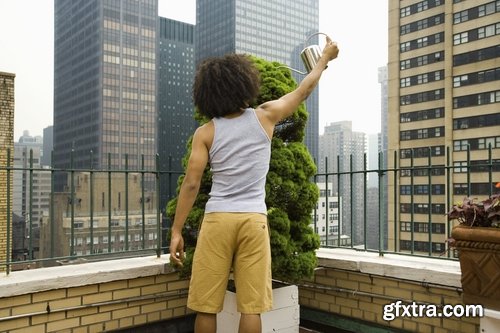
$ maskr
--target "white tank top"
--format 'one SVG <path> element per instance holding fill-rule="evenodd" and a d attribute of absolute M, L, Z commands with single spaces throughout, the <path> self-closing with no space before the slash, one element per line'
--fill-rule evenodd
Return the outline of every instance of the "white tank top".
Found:
<path fill-rule="evenodd" d="M 205 212 L 251 212 L 267 214 L 267 210 L 265 202 L 265 188 L 266 178 L 269 167 L 271 148 L 271 141 L 258 119 L 254 109 L 248 108 L 240 116 L 233 118 L 213 118 L 215 130 L 214 138 L 209 154 L 209 160 L 213 175 L 210 196 L 205 208 Z"/>

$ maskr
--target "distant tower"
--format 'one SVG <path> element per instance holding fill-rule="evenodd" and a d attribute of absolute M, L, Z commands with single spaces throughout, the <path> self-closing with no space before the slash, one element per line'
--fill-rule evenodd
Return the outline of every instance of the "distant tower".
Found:
<path fill-rule="evenodd" d="M 318 169 L 320 173 L 331 172 L 341 173 L 340 182 L 336 175 L 330 177 L 328 181 L 332 183 L 332 194 L 339 197 L 341 204 L 341 226 L 342 233 L 351 236 L 353 245 L 362 244 L 364 227 L 363 222 L 363 196 L 364 182 L 362 174 L 352 174 L 352 183 L 349 171 L 357 171 L 365 169 L 364 160 L 364 154 L 366 151 L 366 137 L 365 133 L 357 132 L 352 131 L 352 121 L 333 122 L 329 126 L 325 126 L 324 134 L 319 137 L 319 144 L 320 148 L 319 153 Z M 328 162 L 328 169 L 325 168 L 325 158 Z"/>
<path fill-rule="evenodd" d="M 182 159 L 186 155 L 187 139 L 193 134 L 196 127 L 196 122 L 194 118 L 194 106 L 192 100 L 192 89 L 195 66 L 194 59 L 194 25 L 160 17 L 159 48 L 159 92 L 158 147 L 160 170 L 176 171 L 180 173 L 162 175 L 161 180 L 160 207 L 164 208 L 169 199 L 176 194 L 178 176 L 183 172 Z"/>
<path fill-rule="evenodd" d="M 124 169 L 127 162 L 129 169 L 141 168 L 143 154 L 145 169 L 154 169 L 157 150 L 157 41 L 158 5 L 157 0 L 138 1 L 134 0 L 111 1 L 107 0 L 71 1 L 55 0 L 54 85 L 54 166 L 58 168 L 68 168 L 73 157 L 73 167 L 80 168 Z M 65 184 L 65 175 L 61 175 L 57 185 Z"/>
<path fill-rule="evenodd" d="M 15 74 L 3 72 L 0 72 L 0 113 L 1 111 L 0 132 L 0 188 L 6 189 L 0 192 L 0 220 L 0 262 L 5 262 L 7 258 L 11 259 L 12 242 L 9 248 L 6 247 L 8 243 L 7 239 L 11 239 L 12 231 L 7 232 L 8 224 L 12 224 L 12 178 L 8 174 L 6 170 L 6 166 L 12 166 L 14 146 L 13 144 L 14 126 L 14 84 Z M 0 265 L 0 272 L 6 266 Z M 10 149 L 10 156 L 7 154 Z"/>
<path fill-rule="evenodd" d="M 196 0 L 197 10 L 195 47 L 197 64 L 206 57 L 223 55 L 227 53 L 247 53 L 271 61 L 277 61 L 297 69 L 305 71 L 300 58 L 300 52 L 304 47 L 306 39 L 313 34 L 318 32 L 319 26 L 319 0 L 295 0 L 291 2 L 279 0 Z M 305 133 L 305 143 L 314 159 L 318 159 L 319 112 L 318 108 L 319 98 L 318 88 L 306 100 L 306 105 L 309 116 Z M 307 44 L 318 44 L 318 36 L 313 36 Z M 299 83 L 305 76 L 293 74 Z"/>

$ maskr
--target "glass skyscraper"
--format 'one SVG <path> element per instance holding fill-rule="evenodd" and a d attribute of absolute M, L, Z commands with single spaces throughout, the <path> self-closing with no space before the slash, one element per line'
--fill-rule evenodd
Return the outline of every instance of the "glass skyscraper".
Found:
<path fill-rule="evenodd" d="M 54 166 L 58 168 L 69 168 L 72 157 L 74 168 L 101 168 L 124 169 L 127 162 L 129 169 L 141 168 L 143 154 L 145 170 L 154 168 L 157 149 L 157 37 L 158 5 L 157 0 L 101 0 L 71 1 L 55 0 L 54 83 Z"/>
<path fill-rule="evenodd" d="M 182 161 L 186 154 L 186 145 L 189 138 L 194 132 L 196 125 L 194 117 L 194 107 L 192 99 L 192 87 L 195 67 L 194 58 L 194 25 L 160 17 L 159 46 L 159 64 L 158 68 L 159 80 L 159 90 L 158 147 L 160 170 L 168 170 L 176 172 L 161 177 L 161 186 L 160 195 L 161 207 L 165 207 L 167 201 L 176 194 L 177 180 L 181 172 L 183 172 Z"/>
<path fill-rule="evenodd" d="M 319 5 L 318 0 L 197 0 L 196 39 L 195 37 L 196 63 L 209 56 L 219 56 L 228 53 L 247 53 L 271 61 L 277 61 L 302 71 L 306 71 L 300 59 L 300 53 L 304 47 L 310 44 L 318 44 L 318 35 L 314 36 L 305 44 L 309 36 L 319 31 Z M 318 89 L 316 89 L 306 101 L 309 118 L 307 125 L 305 142 L 312 156 L 317 160 L 318 144 Z M 299 83 L 305 76 L 293 73 Z"/>

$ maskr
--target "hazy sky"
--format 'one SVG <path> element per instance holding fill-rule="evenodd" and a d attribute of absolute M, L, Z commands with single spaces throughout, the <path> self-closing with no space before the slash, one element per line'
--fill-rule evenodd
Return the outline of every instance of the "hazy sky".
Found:
<path fill-rule="evenodd" d="M 328 34 L 338 43 L 340 50 L 339 56 L 324 73 L 320 83 L 320 104 L 319 129 L 322 134 L 324 126 L 335 121 L 352 120 L 354 130 L 372 133 L 380 132 L 380 85 L 378 81 L 378 68 L 387 65 L 388 30 L 387 25 L 387 0 L 319 0 L 320 8 L 320 31 Z M 53 124 L 53 0 L 0 0 L 0 72 L 16 73 L 15 84 L 15 128 L 14 141 L 18 140 L 24 130 L 29 130 L 31 135 L 43 135 L 43 128 Z M 164 17 L 195 24 L 195 0 L 159 0 L 159 14 Z M 324 44 L 323 36 L 320 36 L 320 47 Z"/>

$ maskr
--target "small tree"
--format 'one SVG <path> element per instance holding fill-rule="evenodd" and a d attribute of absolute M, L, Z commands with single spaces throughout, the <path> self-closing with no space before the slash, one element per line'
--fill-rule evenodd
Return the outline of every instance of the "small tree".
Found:
<path fill-rule="evenodd" d="M 266 183 L 266 201 L 271 238 L 272 272 L 275 279 L 292 282 L 311 276 L 317 264 L 315 251 L 319 246 L 319 238 L 310 227 L 312 219 L 311 214 L 318 200 L 319 192 L 315 183 L 310 181 L 316 172 L 316 167 L 311 156 L 303 142 L 307 113 L 303 103 L 294 114 L 276 126 L 272 142 L 270 167 Z M 262 84 L 260 94 L 254 107 L 266 101 L 277 99 L 296 88 L 297 84 L 291 75 L 290 71 L 277 68 L 282 64 L 252 57 L 261 74 Z M 185 277 L 190 275 L 193 254 L 200 225 L 203 218 L 204 210 L 211 187 L 211 174 L 208 166 L 204 173 L 199 192 L 192 209 L 186 221 L 183 233 L 186 250 L 186 259 L 180 274 Z M 177 197 L 167 204 L 167 213 L 170 218 L 174 219 Z M 187 152 L 183 162 L 184 169 L 191 151 L 191 138 L 188 143 Z M 198 112 L 194 112 L 199 123 L 205 123 L 208 119 L 203 119 Z M 179 177 L 178 191 L 184 177 Z"/>

